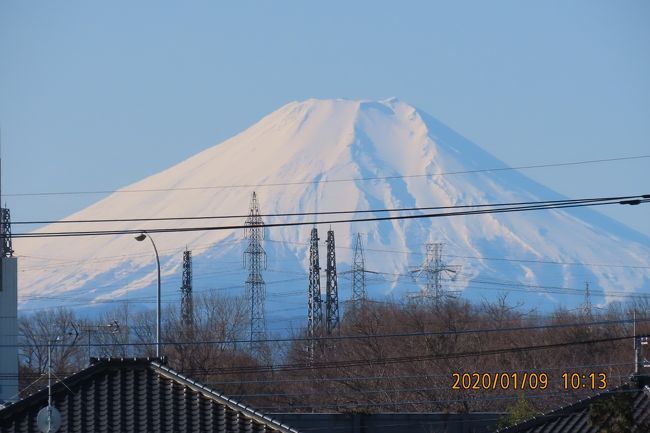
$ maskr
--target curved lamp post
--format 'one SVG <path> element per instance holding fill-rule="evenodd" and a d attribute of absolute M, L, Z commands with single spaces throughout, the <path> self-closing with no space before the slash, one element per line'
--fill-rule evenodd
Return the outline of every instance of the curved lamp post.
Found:
<path fill-rule="evenodd" d="M 160 357 L 160 342 L 161 320 L 161 277 L 160 262 L 158 252 L 155 244 L 150 234 L 148 234 L 145 230 L 138 235 L 134 239 L 140 242 L 143 241 L 147 238 L 151 241 L 155 254 L 157 266 L 157 298 L 156 321 L 156 357 Z"/>

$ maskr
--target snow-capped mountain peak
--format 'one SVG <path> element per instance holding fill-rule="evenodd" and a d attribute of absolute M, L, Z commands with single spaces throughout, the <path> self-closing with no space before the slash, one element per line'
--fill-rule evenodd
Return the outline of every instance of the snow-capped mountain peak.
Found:
<path fill-rule="evenodd" d="M 246 215 L 251 191 L 257 191 L 263 214 L 314 211 L 357 210 L 557 199 L 561 196 L 515 171 L 479 171 L 488 168 L 500 168 L 506 165 L 429 115 L 394 97 L 382 101 L 334 100 L 310 100 L 288 103 L 237 135 L 159 173 L 128 186 L 81 211 L 69 216 L 67 220 L 236 215 Z M 344 271 L 351 261 L 354 233 L 365 233 L 367 268 L 377 271 L 368 288 L 373 297 L 416 290 L 419 283 L 404 275 L 423 261 L 424 243 L 443 242 L 446 261 L 463 267 L 456 280 L 446 283 L 449 289 L 464 291 L 464 296 L 480 298 L 508 289 L 536 305 L 551 300 L 566 303 L 582 301 L 575 293 L 535 289 L 539 286 L 579 289 L 586 279 L 613 299 L 623 292 L 635 292 L 647 285 L 650 275 L 647 269 L 599 266 L 575 266 L 567 263 L 647 265 L 650 240 L 593 211 L 551 211 L 334 225 L 339 269 Z M 57 304 L 62 298 L 82 304 L 150 296 L 155 276 L 150 248 L 126 235 L 60 239 L 55 238 L 17 239 L 14 246 L 20 259 L 19 295 L 22 308 L 34 304 Z M 154 234 L 161 256 L 166 297 L 173 300 L 180 283 L 181 252 L 187 244 L 195 259 L 195 290 L 226 287 L 233 293 L 242 292 L 245 272 L 241 265 L 243 231 L 227 230 Z M 265 244 L 270 263 L 265 275 L 269 291 L 295 292 L 296 310 L 306 296 L 306 279 L 308 227 L 268 228 Z M 241 224 L 244 219 L 104 224 L 69 224 L 65 230 L 177 227 Z M 60 225 L 41 228 L 42 232 L 62 230 Z M 347 282 L 341 279 L 342 299 L 346 298 Z M 288 218 L 267 218 L 268 222 L 284 221 Z M 538 261 L 566 263 L 543 265 Z M 268 308 L 274 310 L 270 296 Z"/>

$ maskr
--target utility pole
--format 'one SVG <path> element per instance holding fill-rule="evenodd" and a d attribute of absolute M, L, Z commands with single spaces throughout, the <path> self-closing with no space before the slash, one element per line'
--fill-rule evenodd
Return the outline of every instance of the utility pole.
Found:
<path fill-rule="evenodd" d="M 327 278 L 326 297 L 326 316 L 327 334 L 330 335 L 338 328 L 340 320 L 339 315 L 338 289 L 337 282 L 336 260 L 335 253 L 335 244 L 334 231 L 330 229 L 327 236 L 327 261 L 326 274 Z"/>
<path fill-rule="evenodd" d="M 365 274 L 366 274 L 364 253 L 363 248 L 361 233 L 357 233 L 354 247 L 352 271 L 352 300 L 353 308 L 357 307 L 367 299 Z"/>
<path fill-rule="evenodd" d="M 643 357 L 642 348 L 648 345 L 649 340 L 648 336 L 637 336 L 636 331 L 636 306 L 633 315 L 633 325 L 634 347 L 634 366 L 635 364 L 634 376 L 640 376 L 642 369 L 650 367 L 650 363 Z"/>
<path fill-rule="evenodd" d="M 647 336 L 635 336 L 634 340 L 635 362 L 635 370 L 634 375 L 636 376 L 641 374 L 642 369 L 650 367 L 650 363 L 643 357 L 642 348 L 648 345 L 649 339 Z"/>
<path fill-rule="evenodd" d="M 591 317 L 592 313 L 592 305 L 590 295 L 589 281 L 585 281 L 585 286 L 584 299 L 583 303 L 581 307 L 582 311 L 584 317 L 589 318 Z"/>
<path fill-rule="evenodd" d="M 186 331 L 192 328 L 194 324 L 193 302 L 192 293 L 192 252 L 186 249 L 183 254 L 182 280 L 181 291 L 181 320 Z"/>
<path fill-rule="evenodd" d="M 310 247 L 309 252 L 309 259 L 310 263 L 309 270 L 308 305 L 308 332 L 310 340 L 310 346 L 309 348 L 311 356 L 313 356 L 314 348 L 314 338 L 320 328 L 322 321 L 322 308 L 320 278 L 320 270 L 318 244 L 319 239 L 318 235 L 317 228 L 313 227 L 311 231 Z"/>
<path fill-rule="evenodd" d="M 261 244 L 264 238 L 263 220 L 260 215 L 260 209 L 255 191 L 251 195 L 250 212 L 245 222 L 245 235 L 248 240 L 248 246 L 244 252 L 243 259 L 244 267 L 248 267 L 248 276 L 245 283 L 248 296 L 250 300 L 250 338 L 251 352 L 259 354 L 262 342 L 266 336 L 265 311 L 265 283 L 262 276 L 262 270 L 267 268 L 267 255 Z"/>

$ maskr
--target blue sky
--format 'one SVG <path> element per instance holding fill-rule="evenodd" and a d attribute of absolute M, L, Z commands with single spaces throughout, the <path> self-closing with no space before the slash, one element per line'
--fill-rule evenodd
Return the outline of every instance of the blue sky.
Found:
<path fill-rule="evenodd" d="M 0 5 L 0 123 L 3 145 L 3 193 L 113 190 L 161 170 L 240 131 L 287 102 L 314 97 L 381 99 L 394 95 L 426 111 L 513 166 L 650 154 L 650 2 L 644 1 L 490 1 L 354 1 L 261 1 L 257 2 L 169 1 L 34 1 L 4 0 Z M 649 193 L 650 189 L 649 159 L 633 161 L 525 171 L 529 176 L 570 197 Z M 15 220 L 56 219 L 99 200 L 101 195 L 59 195 L 47 197 L 6 196 Z M 644 207 L 625 207 L 602 210 L 650 236 L 650 219 Z"/>

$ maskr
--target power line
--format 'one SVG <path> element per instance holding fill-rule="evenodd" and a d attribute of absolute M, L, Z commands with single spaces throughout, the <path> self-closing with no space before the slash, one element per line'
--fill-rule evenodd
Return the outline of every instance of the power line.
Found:
<path fill-rule="evenodd" d="M 528 284 L 517 281 L 496 281 L 477 279 L 472 275 L 466 275 L 465 279 L 456 278 L 454 279 L 443 279 L 443 281 L 454 283 L 458 283 L 463 281 L 469 284 L 488 285 L 494 285 L 506 288 L 487 287 L 457 286 L 461 289 L 479 289 L 501 291 L 522 291 L 528 293 L 552 293 L 557 294 L 584 295 L 583 289 L 578 289 L 570 287 L 550 286 Z M 591 293 L 603 296 L 609 296 L 644 299 L 649 297 L 649 294 L 641 293 L 633 293 L 618 291 L 596 290 L 592 290 Z M 402 280 L 402 283 L 406 283 L 415 284 L 412 280 L 409 274 L 383 272 L 373 272 L 381 276 L 392 276 L 396 278 L 390 279 L 385 278 L 385 281 L 394 282 Z M 534 289 L 532 290 L 524 290 L 526 289 Z"/>
<path fill-rule="evenodd" d="M 315 339 L 326 340 L 340 340 L 359 339 L 382 338 L 400 338 L 425 336 L 443 336 L 479 333 L 512 332 L 564 328 L 615 325 L 620 324 L 633 323 L 634 319 L 622 319 L 613 321 L 608 319 L 606 320 L 595 320 L 588 322 L 583 321 L 567 323 L 544 325 L 531 325 L 527 326 L 491 328 L 482 329 L 472 328 L 464 330 L 430 331 L 407 332 L 394 334 L 382 334 L 338 336 L 334 338 L 322 336 Z M 190 345 L 207 344 L 216 344 L 220 345 L 229 344 L 239 344 L 249 340 L 211 340 L 199 341 L 187 340 L 167 340 L 166 344 Z M 275 343 L 303 341 L 309 340 L 305 337 L 292 337 L 282 338 L 278 337 L 276 338 L 263 340 L 264 342 Z M 532 321 L 536 320 L 541 322 L 554 320 L 555 316 L 541 316 L 526 316 L 526 320 Z M 484 319 L 477 318 L 463 320 L 463 323 L 483 323 Z M 146 325 L 131 325 L 128 329 L 146 329 Z M 650 319 L 637 319 L 635 323 L 642 323 L 650 320 Z M 134 343 L 134 345 L 147 345 L 150 343 Z M 303 316 L 294 316 L 293 318 L 297 320 Z M 600 315 L 603 317 L 609 317 L 605 315 Z M 422 322 L 425 324 L 430 322 Z"/>
<path fill-rule="evenodd" d="M 440 386 L 393 388 L 363 389 L 343 390 L 345 391 L 337 390 L 336 394 L 336 398 L 347 398 L 356 397 L 359 395 L 399 393 L 419 393 L 435 391 L 450 391 L 449 385 L 445 386 Z M 237 398 L 270 397 L 283 397 L 288 398 L 301 396 L 308 397 L 323 397 L 323 393 L 320 389 L 315 391 L 293 392 L 252 393 L 236 394 L 229 394 L 229 397 Z M 488 399 L 492 398 L 479 394 L 476 400 Z M 556 386 L 552 387 L 550 382 L 546 389 L 553 388 L 558 388 L 558 383 L 553 384 Z M 484 388 L 482 391 L 486 394 L 489 390 Z M 594 391 L 585 389 L 583 392 Z M 480 374 L 487 374 L 486 371 Z M 608 378 L 613 377 L 609 374 Z M 543 392 L 538 395 L 546 394 Z M 531 389 L 532 392 L 537 389 Z M 445 377 L 449 378 L 449 374 Z M 625 375 L 624 378 L 630 375 Z M 511 374 L 514 372 L 508 372 Z"/>
<path fill-rule="evenodd" d="M 440 378 L 449 378 L 451 374 L 428 374 L 389 375 L 375 376 L 349 376 L 319 377 L 317 382 L 376 381 L 384 380 L 391 381 L 416 380 L 420 381 L 424 380 Z M 209 385 L 242 385 L 272 383 L 303 383 L 307 382 L 313 385 L 315 380 L 310 377 L 306 378 L 292 378 L 288 379 L 284 378 L 271 378 L 248 380 L 211 381 Z M 589 369 L 607 367 L 614 367 L 633 366 L 635 362 L 626 362 L 624 363 L 604 363 L 584 365 L 563 365 L 559 366 L 555 365 L 551 367 L 536 365 L 535 370 L 540 371 L 563 370 L 572 370 Z M 509 373 L 515 373 L 530 372 L 530 369 L 523 369 L 509 370 Z M 504 370 L 486 370 L 481 372 L 492 374 L 501 372 Z M 194 373 L 200 375 L 200 373 Z"/>
<path fill-rule="evenodd" d="M 336 361 L 279 364 L 273 365 L 264 365 L 233 367 L 225 367 L 203 368 L 195 370 L 199 373 L 231 374 L 298 371 L 307 370 L 339 369 L 355 367 L 386 365 L 443 360 L 477 357 L 555 349 L 573 346 L 579 346 L 627 340 L 636 337 L 632 335 L 625 335 L 623 336 L 565 342 L 502 348 L 455 352 L 451 353 L 416 355 L 374 358 L 359 358 Z M 132 344 L 107 344 L 111 346 L 127 346 Z M 195 369 L 186 369 L 185 373 L 190 374 L 194 373 Z M 71 345 L 55 345 L 54 347 L 62 347 Z M 151 346 L 151 343 L 137 345 Z M 30 345 L 34 347 L 39 345 Z"/>
<path fill-rule="evenodd" d="M 79 191 L 47 192 L 19 193 L 3 194 L 6 196 L 18 197 L 41 196 L 66 195 L 104 194 L 121 193 L 138 193 L 182 191 L 236 188 L 248 188 L 269 187 L 299 185 L 308 185 L 324 183 L 335 183 L 384 180 L 414 178 L 424 178 L 442 176 L 519 170 L 571 166 L 609 162 L 644 159 L 650 157 L 650 155 L 637 155 L 635 156 L 586 160 L 557 163 L 526 165 L 511 167 L 501 167 L 480 169 L 459 171 L 454 171 L 426 174 L 382 176 L 343 179 L 324 179 L 313 181 L 280 182 L 276 183 L 258 184 L 240 184 L 171 188 L 139 189 L 131 189 Z"/>
<path fill-rule="evenodd" d="M 583 296 L 584 292 L 580 289 L 567 287 L 541 286 L 526 284 L 514 281 L 465 280 L 472 285 L 458 287 L 465 290 L 488 290 L 502 292 L 520 292 L 530 294 L 558 294 Z M 155 302 L 155 296 L 144 296 L 127 300 L 117 299 L 110 299 L 80 298 L 73 294 L 63 294 L 59 295 L 33 295 L 21 296 L 20 300 L 39 300 L 43 299 L 56 300 L 77 301 L 76 304 L 65 304 L 69 307 L 79 307 L 100 304 L 125 303 L 138 303 Z M 641 293 L 631 293 L 615 291 L 592 291 L 590 293 L 602 296 L 611 296 L 620 298 L 639 299 L 647 299 L 650 295 Z M 205 292 L 240 289 L 246 287 L 242 285 L 231 285 L 222 287 L 209 287 L 197 291 Z M 415 284 L 407 274 L 393 274 L 384 272 L 379 275 L 392 275 L 396 277 L 395 281 L 403 278 L 406 283 Z M 302 277 L 272 281 L 266 284 L 272 285 L 298 281 L 302 281 Z M 53 307 L 37 307 L 33 308 L 24 308 L 20 311 L 30 311 L 49 310 Z M 395 302 L 367 299 L 366 302 L 386 304 L 394 304 Z M 176 299 L 162 301 L 166 303 L 176 304 Z M 117 285 L 106 285 L 101 288 L 109 289 Z M 173 296 L 170 294 L 163 294 L 163 298 Z M 476 285 L 488 285 L 487 287 L 480 287 Z M 210 278 L 209 274 L 201 278 Z M 493 284 L 498 287 L 488 287 Z M 218 271 L 211 274 L 218 274 Z"/>
<path fill-rule="evenodd" d="M 502 257 L 473 256 L 453 254 L 443 254 L 443 257 L 477 260 L 500 261 L 519 263 L 526 263 L 571 266 L 592 267 L 605 267 L 635 269 L 650 269 L 650 266 L 643 266 L 605 263 L 568 262 L 555 260 L 533 259 L 522 259 Z M 59 263 L 49 265 L 28 267 L 22 266 L 20 272 L 33 269 L 56 268 L 63 266 L 75 266 L 79 263 L 90 263 L 120 261 L 130 257 L 141 257 L 150 255 L 143 253 L 132 253 L 122 255 L 104 256 L 86 259 L 72 259 L 56 257 L 48 257 L 28 255 L 14 255 L 21 260 L 36 260 L 59 261 Z M 398 250 L 375 248 L 363 248 L 364 251 L 392 254 L 411 255 L 423 256 L 423 252 L 415 251 Z M 308 246 L 308 242 L 300 242 L 266 238 L 264 242 L 271 242 L 285 244 L 290 244 Z M 193 251 L 202 250 L 206 250 L 214 246 L 213 244 L 203 244 L 192 248 Z M 159 252 L 176 252 L 183 251 L 184 247 L 162 250 Z M 356 247 L 337 244 L 336 249 L 354 249 Z M 219 243 L 240 243 L 246 240 L 242 239 L 235 239 L 237 240 L 222 241 Z M 228 263 L 235 263 L 235 261 L 229 261 Z M 273 261 L 278 262 L 278 258 Z"/>
<path fill-rule="evenodd" d="M 445 400 L 423 400 L 405 401 L 383 402 L 374 402 L 360 403 L 343 401 L 329 404 L 323 403 L 309 405 L 272 406 L 262 407 L 259 409 L 265 411 L 283 409 L 289 409 L 293 410 L 300 409 L 331 408 L 370 407 L 392 407 L 408 405 L 431 405 L 435 404 L 440 405 L 454 403 L 463 403 L 467 402 L 467 397 L 462 398 Z M 512 395 L 486 396 L 478 396 L 474 395 L 472 401 L 498 400 L 512 400 L 519 399 L 520 395 Z M 566 396 L 566 391 L 554 393 L 544 392 L 533 394 L 524 394 L 526 398 L 538 398 L 542 399 L 547 398 L 553 398 L 561 396 Z M 619 394 L 632 393 L 639 392 L 636 388 L 629 390 L 608 390 L 609 395 Z M 434 422 L 426 422 L 422 424 L 436 424 L 447 423 L 449 420 Z M 552 418 L 558 415 L 551 413 L 546 415 L 537 415 L 540 417 Z M 589 395 L 587 390 L 583 395 Z M 416 425 L 420 425 L 419 421 Z"/>
<path fill-rule="evenodd" d="M 457 258 L 481 260 L 514 262 L 521 263 L 536 263 L 540 264 L 563 265 L 575 266 L 594 267 L 610 267 L 617 268 L 640 269 L 650 269 L 650 266 L 639 266 L 631 265 L 613 264 L 591 263 L 569 262 L 546 260 L 524 259 L 502 258 L 474 256 L 469 256 L 445 254 L 445 256 Z"/>
<path fill-rule="evenodd" d="M 459 352 L 444 354 L 434 354 L 407 356 L 374 358 L 373 359 L 365 358 L 337 361 L 268 365 L 226 368 L 215 368 L 213 372 L 221 374 L 239 374 L 249 372 L 270 372 L 350 368 L 353 367 L 386 365 L 441 360 L 445 360 L 472 357 L 491 356 L 495 355 L 555 349 L 564 347 L 594 344 L 626 340 L 634 338 L 633 334 L 624 336 L 614 337 L 537 345 Z M 198 371 L 205 371 L 205 368 Z"/>
<path fill-rule="evenodd" d="M 613 197 L 551 200 L 474 204 L 469 204 L 442 206 L 429 206 L 394 208 L 364 209 L 358 210 L 326 211 L 294 212 L 284 212 L 265 214 L 260 214 L 261 218 L 284 217 L 317 216 L 349 214 L 380 213 L 437 210 L 449 210 L 475 208 L 535 205 L 543 205 L 578 203 L 596 202 L 604 200 L 629 200 L 640 196 L 615 196 Z M 177 217 L 122 218 L 85 219 L 81 220 L 51 220 L 15 221 L 11 224 L 18 225 L 57 224 L 113 223 L 118 222 L 138 222 L 206 220 L 221 219 L 245 219 L 249 215 L 237 214 L 230 215 L 195 216 Z"/>
<path fill-rule="evenodd" d="M 276 223 L 266 223 L 260 227 L 286 227 L 310 225 L 385 221 L 392 220 L 402 220 L 460 216 L 542 210 L 548 210 L 617 204 L 628 205 L 636 205 L 650 201 L 650 194 L 646 195 L 641 195 L 612 198 L 589 199 L 579 200 L 568 200 L 563 203 L 543 204 L 534 204 L 523 206 L 514 206 L 480 210 L 412 215 L 401 215 L 381 217 L 357 218 L 322 221 L 311 221 Z M 142 229 L 122 229 L 120 230 L 107 230 L 85 231 L 21 233 L 14 234 L 14 238 L 75 237 L 110 235 L 135 234 L 140 233 Z M 187 227 L 173 228 L 156 228 L 146 229 L 150 233 L 171 233 L 205 231 L 234 230 L 246 228 L 242 225 Z"/>
<path fill-rule="evenodd" d="M 266 338 L 258 341 L 268 343 L 295 342 L 326 341 L 363 340 L 371 339 L 406 338 L 437 336 L 453 336 L 471 334 L 483 334 L 554 329 L 573 328 L 633 323 L 635 319 L 620 319 L 618 320 L 610 320 L 587 322 L 578 322 L 562 324 L 542 325 L 477 329 L 434 331 L 426 331 L 368 335 L 319 336 Z M 213 345 L 236 344 L 247 343 L 251 340 L 196 340 L 190 341 L 168 340 L 161 343 L 167 345 L 183 345 L 192 346 L 212 344 Z M 148 346 L 153 343 L 119 343 L 123 346 Z M 646 319 L 636 318 L 636 324 L 650 322 L 650 318 Z M 97 347 L 106 346 L 114 346 L 114 343 L 96 344 Z M 58 344 L 51 347 L 73 347 L 68 344 Z M 13 347 L 14 345 L 0 345 L 0 347 Z M 47 347 L 47 345 L 34 345 L 34 347 Z M 26 345 L 17 345 L 21 347 Z"/>
<path fill-rule="evenodd" d="M 426 380 L 449 379 L 451 375 L 450 373 L 440 374 L 433 374 L 425 373 L 423 374 L 400 374 L 394 375 L 390 374 L 378 376 L 347 376 L 319 377 L 317 382 L 352 382 L 375 381 L 390 381 L 399 382 L 407 380 L 415 380 L 419 381 Z M 307 383 L 314 385 L 314 377 L 288 378 L 272 378 L 266 377 L 262 379 L 242 380 L 210 380 L 209 386 L 220 387 L 226 385 L 245 385 L 264 384 L 287 383 Z M 577 371 L 597 368 L 634 366 L 635 362 L 620 362 L 616 363 L 581 364 L 579 365 L 567 364 L 548 366 L 536 365 L 534 370 L 542 372 L 557 371 L 557 370 L 566 371 L 570 370 Z M 212 371 L 208 370 L 201 372 L 197 370 L 191 373 L 196 376 L 206 376 L 214 374 Z M 509 373 L 517 373 L 530 372 L 531 368 L 523 368 L 515 370 L 508 370 Z M 497 370 L 487 369 L 480 372 L 487 374 L 502 373 L 504 370 Z M 37 377 L 39 373 L 26 373 L 20 375 L 26 378 Z M 0 378 L 10 377 L 16 375 L 2 374 Z"/>
<path fill-rule="evenodd" d="M 76 307 L 102 304 L 127 303 L 125 304 L 155 302 L 155 296 L 144 296 L 128 299 L 117 299 L 111 298 L 107 299 L 85 298 L 80 298 L 72 293 L 66 293 L 59 296 L 55 295 L 43 295 L 21 296 L 19 300 L 63 300 L 68 301 L 65 306 L 68 307 Z M 222 287 L 210 287 L 199 290 L 193 290 L 196 293 L 231 290 L 246 288 L 246 285 L 231 285 Z M 176 294 L 172 293 L 162 294 L 163 299 L 162 303 L 177 304 Z M 291 278 L 287 279 L 270 281 L 266 285 L 282 284 L 292 282 L 301 281 L 303 278 Z M 49 310 L 53 307 L 43 307 L 41 308 L 29 308 L 21 309 L 21 311 L 30 311 Z M 103 288 L 111 287 L 115 287 L 115 285 L 103 286 Z M 76 304 L 70 304 L 70 301 L 76 301 Z M 163 298 L 174 298 L 169 300 Z M 107 293 L 106 296 L 112 295 Z M 218 275 L 218 272 L 213 273 Z"/>
<path fill-rule="evenodd" d="M 443 278 L 440 280 L 452 283 L 466 282 L 470 284 L 475 284 L 505 286 L 507 288 L 502 290 L 516 290 L 512 287 L 517 287 L 536 290 L 526 290 L 527 293 L 550 293 L 584 295 L 584 290 L 571 287 L 567 287 L 544 285 L 538 285 L 522 283 L 518 281 L 498 280 L 491 280 L 477 279 L 473 274 L 458 274 L 451 278 Z M 412 279 L 412 274 L 383 272 L 379 271 L 372 271 L 372 273 L 383 277 L 385 282 L 393 282 L 402 281 L 402 283 L 416 284 Z M 620 291 L 592 290 L 591 294 L 598 294 L 602 296 L 609 296 L 639 298 L 643 299 L 649 297 L 650 295 L 642 293 L 632 293 Z M 462 289 L 477 288 L 469 286 L 458 286 Z M 498 290 L 497 288 L 484 287 L 479 289 L 489 289 Z M 386 278 L 385 276 L 394 277 L 393 279 Z M 465 277 L 460 279 L 458 276 Z M 373 302 L 382 302 L 376 300 Z"/>

